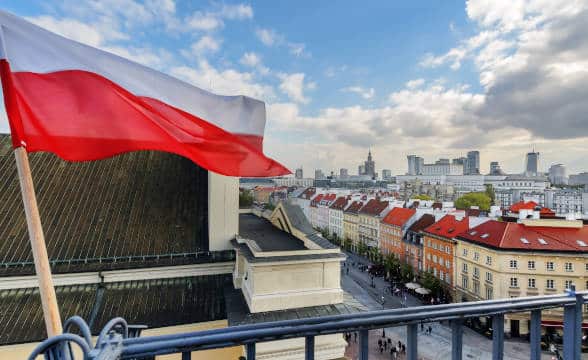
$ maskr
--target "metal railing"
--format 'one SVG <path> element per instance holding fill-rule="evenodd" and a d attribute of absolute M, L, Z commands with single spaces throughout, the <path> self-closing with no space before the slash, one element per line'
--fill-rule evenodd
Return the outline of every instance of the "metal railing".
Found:
<path fill-rule="evenodd" d="M 358 360 L 368 360 L 369 330 L 400 326 L 407 326 L 407 360 L 416 360 L 418 352 L 417 337 L 417 324 L 438 321 L 450 321 L 452 333 L 452 359 L 462 359 L 463 321 L 469 318 L 492 317 L 493 359 L 502 359 L 504 352 L 504 316 L 509 313 L 530 312 L 530 359 L 537 360 L 541 359 L 541 310 L 564 307 L 563 324 L 564 329 L 563 348 L 563 359 L 579 359 L 581 354 L 582 328 L 582 307 L 587 300 L 588 292 L 577 292 L 570 290 L 567 294 L 428 306 L 377 311 L 261 323 L 203 331 L 157 336 L 131 338 L 111 325 L 103 330 L 94 347 L 87 336 L 82 337 L 72 334 L 63 334 L 47 340 L 39 345 L 29 359 L 43 353 L 50 359 L 64 359 L 58 355 L 69 348 L 65 344 L 74 343 L 81 347 L 85 359 L 135 359 L 167 354 L 182 353 L 182 360 L 190 360 L 192 351 L 215 349 L 244 345 L 247 360 L 255 360 L 257 343 L 296 338 L 305 338 L 305 359 L 313 360 L 315 356 L 315 336 L 359 332 Z"/>

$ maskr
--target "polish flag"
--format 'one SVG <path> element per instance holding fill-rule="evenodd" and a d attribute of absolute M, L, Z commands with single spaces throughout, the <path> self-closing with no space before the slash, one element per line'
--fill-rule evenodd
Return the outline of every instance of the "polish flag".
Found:
<path fill-rule="evenodd" d="M 216 95 L 169 76 L 115 55 L 65 38 L 36 26 L 14 15 L 0 11 L 0 72 L 6 109 L 14 147 L 25 147 L 28 152 L 44 151 L 53 153 L 65 160 L 72 161 L 98 160 L 127 152 L 142 150 L 156 150 L 178 154 L 213 172 L 231 176 L 262 177 L 290 174 L 288 169 L 263 154 L 263 140 L 266 110 L 263 102 L 244 96 L 224 96 Z"/>

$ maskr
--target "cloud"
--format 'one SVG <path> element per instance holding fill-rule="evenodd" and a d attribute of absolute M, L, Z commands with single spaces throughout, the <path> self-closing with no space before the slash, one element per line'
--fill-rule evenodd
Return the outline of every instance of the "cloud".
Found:
<path fill-rule="evenodd" d="M 284 37 L 273 30 L 271 29 L 261 28 L 257 28 L 259 29 L 256 29 L 255 33 L 257 37 L 264 45 L 268 46 L 272 46 L 276 44 L 278 44 L 284 41 Z"/>
<path fill-rule="evenodd" d="M 192 44 L 190 48 L 193 54 L 200 56 L 204 55 L 204 54 L 217 52 L 220 48 L 221 44 L 221 40 L 220 40 L 208 35 L 204 35 L 200 39 Z"/>
<path fill-rule="evenodd" d="M 309 54 L 306 50 L 306 45 L 303 43 L 288 43 L 287 45 L 289 49 L 290 54 L 291 54 L 297 57 L 310 57 L 310 52 Z"/>
<path fill-rule="evenodd" d="M 26 18 L 31 22 L 48 30 L 56 33 L 68 38 L 91 46 L 98 47 L 104 44 L 105 41 L 112 40 L 118 40 L 126 37 L 116 32 L 104 32 L 95 27 L 84 23 L 75 19 L 68 18 L 58 19 L 54 17 L 46 15 Z"/>
<path fill-rule="evenodd" d="M 282 73 L 277 75 L 280 78 L 281 82 L 278 88 L 285 94 L 293 101 L 305 104 L 311 100 L 305 96 L 305 90 L 311 90 L 316 88 L 316 84 L 312 82 L 308 83 L 305 83 L 305 73 L 298 73 L 288 74 Z"/>
<path fill-rule="evenodd" d="M 273 88 L 268 85 L 262 84 L 256 81 L 254 74 L 247 72 L 239 72 L 233 69 L 219 70 L 212 66 L 206 60 L 202 59 L 198 61 L 197 68 L 182 66 L 172 68 L 170 72 L 172 75 L 191 83 L 199 87 L 218 94 L 227 95 L 235 95 L 240 94 L 267 101 L 272 100 L 275 96 Z"/>
<path fill-rule="evenodd" d="M 346 87 L 340 90 L 344 92 L 354 93 L 359 95 L 364 99 L 372 99 L 375 94 L 375 89 L 373 88 L 365 88 L 358 86 L 353 86 L 349 87 Z"/>
<path fill-rule="evenodd" d="M 188 18 L 187 23 L 187 27 L 192 30 L 209 31 L 217 30 L 219 28 L 223 27 L 224 25 L 223 21 L 215 14 L 197 11 Z"/>
<path fill-rule="evenodd" d="M 260 56 L 255 53 L 251 52 L 247 52 L 241 57 L 240 62 L 242 64 L 251 67 L 255 67 L 261 64 L 261 60 Z"/>
<path fill-rule="evenodd" d="M 221 9 L 220 14 L 222 17 L 233 20 L 235 19 L 240 20 L 253 18 L 253 10 L 251 6 L 243 4 L 238 4 L 232 5 L 224 4 Z"/>
<path fill-rule="evenodd" d="M 421 78 L 417 79 L 411 80 L 405 84 L 408 89 L 415 89 L 421 87 L 425 82 L 425 80 Z"/>

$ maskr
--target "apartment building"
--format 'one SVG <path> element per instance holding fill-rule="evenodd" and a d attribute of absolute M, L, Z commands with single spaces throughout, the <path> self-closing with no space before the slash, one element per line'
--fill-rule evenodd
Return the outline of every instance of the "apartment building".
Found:
<path fill-rule="evenodd" d="M 341 239 L 344 239 L 344 227 L 343 225 L 344 221 L 344 217 L 343 213 L 344 209 L 348 206 L 350 200 L 350 196 L 339 196 L 331 205 L 329 209 L 329 222 L 328 227 L 330 235 L 336 236 Z"/>
<path fill-rule="evenodd" d="M 359 239 L 359 212 L 364 205 L 363 201 L 359 200 L 354 200 L 343 212 L 343 228 L 344 238 L 351 241 L 352 250 L 356 250 L 358 245 Z"/>
<path fill-rule="evenodd" d="M 416 210 L 411 208 L 405 208 L 395 207 L 380 221 L 380 251 L 384 254 L 394 254 L 399 258 L 401 258 L 403 251 L 402 240 L 409 226 L 416 221 Z"/>
<path fill-rule="evenodd" d="M 378 199 L 371 199 L 359 210 L 358 223 L 359 241 L 365 244 L 369 247 L 378 247 L 380 221 L 387 213 L 389 202 L 387 201 L 382 201 Z"/>

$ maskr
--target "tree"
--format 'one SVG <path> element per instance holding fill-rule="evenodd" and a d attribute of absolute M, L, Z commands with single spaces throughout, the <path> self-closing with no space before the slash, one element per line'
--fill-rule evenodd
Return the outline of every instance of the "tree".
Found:
<path fill-rule="evenodd" d="M 346 238 L 343 243 L 343 248 L 344 246 L 345 250 L 350 251 L 352 246 L 352 240 L 348 238 Z"/>
<path fill-rule="evenodd" d="M 432 294 L 439 295 L 439 294 L 443 287 L 439 279 L 434 276 L 430 271 L 426 271 L 422 273 L 421 281 L 423 286 L 424 287 L 430 290 Z"/>
<path fill-rule="evenodd" d="M 239 207 L 242 208 L 248 208 L 252 206 L 254 200 L 253 196 L 250 191 L 245 190 L 239 193 Z"/>
<path fill-rule="evenodd" d="M 409 282 L 413 281 L 414 275 L 414 273 L 412 267 L 407 263 L 403 263 L 401 266 L 401 274 L 403 281 Z"/>
<path fill-rule="evenodd" d="M 495 192 L 492 184 L 487 184 L 485 185 L 486 189 L 485 192 L 491 200 L 491 205 L 495 205 Z"/>
<path fill-rule="evenodd" d="M 420 195 L 415 195 L 411 197 L 414 199 L 422 200 L 426 201 L 430 200 L 434 200 L 434 198 L 426 194 L 418 194 Z"/>
<path fill-rule="evenodd" d="M 357 248 L 357 250 L 358 254 L 362 256 L 365 255 L 368 249 L 366 244 L 362 242 L 359 242 Z"/>
<path fill-rule="evenodd" d="M 455 202 L 455 206 L 459 209 L 469 209 L 473 206 L 477 206 L 481 210 L 487 211 L 490 209 L 491 199 L 485 192 L 472 192 L 465 194 L 459 198 Z"/>
<path fill-rule="evenodd" d="M 384 265 L 386 272 L 387 272 L 389 277 L 397 277 L 400 271 L 400 265 L 399 261 L 394 254 L 388 254 L 387 256 L 386 254 L 384 261 Z"/>

